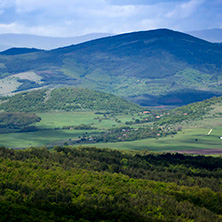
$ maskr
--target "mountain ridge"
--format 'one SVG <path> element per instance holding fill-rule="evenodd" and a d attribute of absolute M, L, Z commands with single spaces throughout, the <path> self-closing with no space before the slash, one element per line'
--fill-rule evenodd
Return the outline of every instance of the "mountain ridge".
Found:
<path fill-rule="evenodd" d="M 0 51 L 3 51 L 9 49 L 13 47 L 36 48 L 45 50 L 49 50 L 54 49 L 60 47 L 62 47 L 73 44 L 76 44 L 94 39 L 100 38 L 105 36 L 114 35 L 110 33 L 93 33 L 79 36 L 69 37 L 54 37 L 42 36 L 27 34 L 21 34 L 7 33 L 5 34 L 0 34 Z"/>
<path fill-rule="evenodd" d="M 185 95 L 191 90 L 195 90 L 200 94 L 204 91 L 220 95 L 222 91 L 222 83 L 220 75 L 222 71 L 222 45 L 205 41 L 184 33 L 179 32 L 166 29 L 157 29 L 159 30 L 144 31 L 129 33 L 92 40 L 87 42 L 60 48 L 48 51 L 42 51 L 25 55 L 20 55 L 12 57 L 8 57 L 0 56 L 0 71 L 8 76 L 18 73 L 32 71 L 41 77 L 45 85 L 53 84 L 54 88 L 60 81 L 64 84 L 77 85 L 84 88 L 91 88 L 129 98 L 143 95 L 154 96 L 166 96 L 175 92 L 186 91 Z M 153 105 L 148 102 L 147 105 Z M 195 98 L 191 103 L 196 101 Z"/>

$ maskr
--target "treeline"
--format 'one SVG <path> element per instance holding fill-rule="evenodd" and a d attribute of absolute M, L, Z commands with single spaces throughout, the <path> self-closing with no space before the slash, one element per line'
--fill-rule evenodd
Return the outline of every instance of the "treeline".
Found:
<path fill-rule="evenodd" d="M 93 90 L 85 89 L 71 87 L 69 88 L 60 88 L 49 91 L 45 90 L 45 89 L 22 93 L 17 94 L 11 97 L 5 102 L 0 105 L 0 110 L 3 110 L 7 112 L 44 112 L 54 110 L 68 111 L 81 110 L 102 110 L 116 112 L 132 112 L 139 111 L 143 109 L 139 106 L 126 100 L 110 94 L 99 92 Z"/>
<path fill-rule="evenodd" d="M 0 133 L 3 132 L 7 132 L 11 130 L 13 131 L 13 130 L 28 131 L 36 127 L 32 126 L 29 125 L 40 121 L 42 119 L 33 113 L 26 113 L 18 112 L 14 113 L 6 112 L 0 112 Z"/>
<path fill-rule="evenodd" d="M 105 149 L 61 147 L 57 146 L 50 153 L 46 148 L 22 150 L 17 151 L 0 147 L 0 221 L 111 221 L 211 221 L 222 221 L 222 192 L 221 187 L 222 169 L 221 171 L 222 161 L 221 157 L 190 156 L 179 154 L 151 154 L 144 151 L 136 152 L 123 152 Z"/>
<path fill-rule="evenodd" d="M 102 132 L 99 134 L 93 134 L 87 135 L 89 134 L 84 134 L 80 139 L 74 142 L 75 143 L 86 143 L 109 142 L 113 142 L 132 141 L 139 140 L 149 138 L 153 138 L 164 137 L 168 135 L 173 135 L 177 133 L 177 129 L 168 126 L 168 127 L 145 126 L 142 126 L 144 127 L 138 126 L 138 128 L 134 128 L 126 126 L 122 127 L 118 127 L 110 129 L 107 131 Z"/>

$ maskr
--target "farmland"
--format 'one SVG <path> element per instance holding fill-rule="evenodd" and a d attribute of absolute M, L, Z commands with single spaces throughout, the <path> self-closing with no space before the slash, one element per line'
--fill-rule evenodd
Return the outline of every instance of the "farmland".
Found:
<path fill-rule="evenodd" d="M 139 114 L 119 114 L 111 117 L 107 114 L 106 119 L 103 115 L 90 111 L 81 111 L 77 112 L 60 112 L 38 113 L 37 114 L 42 120 L 34 125 L 40 129 L 38 131 L 32 132 L 26 132 L 1 134 L 0 145 L 15 148 L 20 148 L 34 146 L 46 146 L 51 147 L 55 145 L 62 145 L 65 143 L 69 143 L 76 140 L 85 133 L 89 135 L 98 133 L 113 127 L 124 126 L 126 121 L 139 118 Z M 222 140 L 218 139 L 222 135 L 221 118 L 212 118 L 208 119 L 195 121 L 181 125 L 182 130 L 177 132 L 175 135 L 158 138 L 151 138 L 140 140 L 111 143 L 107 142 L 108 143 L 84 144 L 82 146 L 96 146 L 102 148 L 107 148 L 131 150 L 141 150 L 143 149 L 151 151 L 156 151 L 160 152 L 165 151 L 195 150 L 204 149 L 217 149 L 222 147 Z M 81 130 L 63 129 L 64 126 L 78 126 L 82 124 L 89 125 L 95 128 L 91 130 Z M 213 128 L 212 133 L 207 135 L 211 128 Z M 134 127 L 140 126 L 140 124 L 135 124 Z"/>

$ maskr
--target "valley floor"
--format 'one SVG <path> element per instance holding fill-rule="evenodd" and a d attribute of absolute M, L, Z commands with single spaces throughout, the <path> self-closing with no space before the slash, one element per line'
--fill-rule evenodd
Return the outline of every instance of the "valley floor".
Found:
<path fill-rule="evenodd" d="M 14 133 L 0 134 L 0 146 L 3 146 L 11 148 L 24 148 L 34 146 L 43 146 L 52 147 L 56 145 L 72 144 L 84 134 L 89 135 L 99 133 L 110 128 L 123 126 L 126 121 L 139 118 L 138 114 L 121 114 L 114 116 L 106 116 L 90 111 L 91 112 L 84 111 L 86 112 L 68 112 L 40 113 L 38 114 L 43 120 L 35 125 L 40 129 L 38 131 Z M 172 151 L 197 154 L 206 154 L 221 155 L 222 149 L 222 139 L 220 139 L 222 133 L 221 118 L 213 119 L 194 121 L 191 123 L 186 123 L 181 126 L 182 130 L 177 132 L 177 134 L 159 138 L 150 138 L 141 140 L 120 142 L 94 143 L 85 143 L 81 146 L 94 146 L 102 148 L 122 149 L 133 150 L 145 150 L 161 152 Z M 94 129 L 88 130 L 84 129 L 80 130 L 70 129 L 62 129 L 66 126 L 77 126 L 82 124 L 86 124 L 94 127 Z M 207 134 L 212 127 L 212 131 L 210 135 Z M 137 124 L 132 127 L 137 127 L 141 124 Z"/>

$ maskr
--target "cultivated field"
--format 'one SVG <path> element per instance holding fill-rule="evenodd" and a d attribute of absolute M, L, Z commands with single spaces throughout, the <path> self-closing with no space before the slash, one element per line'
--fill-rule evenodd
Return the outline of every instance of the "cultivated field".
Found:
<path fill-rule="evenodd" d="M 162 152 L 163 151 L 174 151 L 187 150 L 192 151 L 192 150 L 215 149 L 222 149 L 222 140 L 218 138 L 222 133 L 222 128 L 218 128 L 214 129 L 210 135 L 207 135 L 209 129 L 194 128 L 196 129 L 185 129 L 173 136 L 169 136 L 162 138 L 155 139 L 155 138 L 141 140 L 125 142 L 111 143 L 99 143 L 95 145 L 98 147 L 103 148 L 126 149 L 136 150 L 140 150 L 145 149 L 145 150 Z"/>
<path fill-rule="evenodd" d="M 56 145 L 72 144 L 72 142 L 79 139 L 79 137 L 86 133 L 88 135 L 95 134 L 113 127 L 123 126 L 126 121 L 131 121 L 132 119 L 139 118 L 137 114 L 134 115 L 130 114 L 120 114 L 115 116 L 99 114 L 96 114 L 92 111 L 83 111 L 79 112 L 61 112 L 41 113 L 37 114 L 43 119 L 35 125 L 41 130 L 35 132 L 13 133 L 1 134 L 0 141 L 0 146 L 4 146 L 14 148 L 23 148 L 33 146 L 45 146 L 52 147 Z M 130 141 L 113 143 L 99 143 L 81 144 L 84 146 L 93 146 L 106 148 L 134 150 L 140 150 L 145 149 L 145 150 L 162 152 L 163 151 L 172 151 L 196 153 L 209 154 L 212 149 L 212 154 L 221 154 L 222 146 L 222 139 L 218 139 L 222 135 L 221 118 L 218 117 L 195 121 L 188 123 L 182 125 L 182 131 L 179 131 L 176 135 L 159 138 L 152 138 L 134 141 Z M 62 129 L 65 126 L 78 126 L 82 124 L 85 124 L 95 128 L 91 130 L 84 130 Z M 211 128 L 212 130 L 211 135 L 207 135 Z M 137 125 L 132 125 L 136 127 Z"/>

